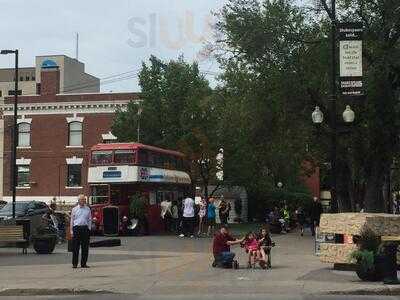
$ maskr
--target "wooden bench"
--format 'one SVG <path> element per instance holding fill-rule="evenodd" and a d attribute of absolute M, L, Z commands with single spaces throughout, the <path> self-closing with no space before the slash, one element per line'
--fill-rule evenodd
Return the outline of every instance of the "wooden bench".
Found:
<path fill-rule="evenodd" d="M 15 246 L 23 249 L 23 254 L 27 254 L 27 249 L 29 245 L 29 241 L 25 234 L 23 225 L 0 225 L 0 243 L 3 244 L 14 244 Z"/>

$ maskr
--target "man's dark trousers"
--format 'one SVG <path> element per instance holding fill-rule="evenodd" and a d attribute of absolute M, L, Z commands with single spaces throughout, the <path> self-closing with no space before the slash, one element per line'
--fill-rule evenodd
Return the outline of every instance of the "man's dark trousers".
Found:
<path fill-rule="evenodd" d="M 78 265 L 79 255 L 80 248 L 82 248 L 81 261 L 81 266 L 86 266 L 87 261 L 88 257 L 89 247 L 90 234 L 88 226 L 74 226 L 73 229 L 73 257 L 72 262 L 73 266 L 77 266 Z"/>

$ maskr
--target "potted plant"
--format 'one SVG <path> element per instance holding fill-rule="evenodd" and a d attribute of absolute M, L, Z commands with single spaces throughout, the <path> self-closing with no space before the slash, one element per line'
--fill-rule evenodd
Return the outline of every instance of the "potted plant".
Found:
<path fill-rule="evenodd" d="M 144 229 L 145 229 L 147 220 L 146 219 L 147 207 L 147 203 L 146 198 L 137 193 L 138 194 L 136 194 L 130 198 L 129 211 L 129 217 L 130 215 L 129 222 L 131 223 L 129 227 L 131 232 L 135 233 L 133 234 L 138 234 L 143 233 Z"/>
<path fill-rule="evenodd" d="M 51 254 L 54 250 L 56 245 L 57 239 L 57 234 L 55 229 L 50 226 L 43 225 L 39 225 L 37 229 L 35 234 L 32 237 L 33 247 L 37 254 Z"/>
<path fill-rule="evenodd" d="M 382 257 L 379 253 L 380 245 L 381 244 L 380 237 L 376 235 L 374 231 L 368 227 L 364 227 L 361 232 L 359 236 L 355 236 L 354 240 L 358 247 L 358 249 L 352 252 L 350 256 L 350 260 L 356 263 L 356 272 L 359 278 L 364 281 L 377 281 L 382 280 Z"/>

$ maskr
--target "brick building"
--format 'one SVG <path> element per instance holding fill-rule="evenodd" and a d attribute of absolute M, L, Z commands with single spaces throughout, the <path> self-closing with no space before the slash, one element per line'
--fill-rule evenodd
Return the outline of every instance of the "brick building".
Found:
<path fill-rule="evenodd" d="M 59 201 L 68 203 L 75 202 L 78 194 L 87 193 L 87 171 L 89 150 L 91 146 L 104 140 L 116 138 L 109 132 L 116 109 L 125 109 L 129 102 L 139 100 L 139 93 L 82 93 L 70 94 L 60 93 L 60 69 L 55 63 L 41 68 L 40 79 L 40 89 L 38 95 L 19 96 L 18 123 L 18 138 L 17 161 L 18 177 L 17 200 L 39 200 L 49 202 L 55 197 Z M 13 97 L 6 97 L 3 113 L 4 117 L 4 174 L 3 178 L 4 200 L 11 200 L 10 172 L 13 117 Z"/>

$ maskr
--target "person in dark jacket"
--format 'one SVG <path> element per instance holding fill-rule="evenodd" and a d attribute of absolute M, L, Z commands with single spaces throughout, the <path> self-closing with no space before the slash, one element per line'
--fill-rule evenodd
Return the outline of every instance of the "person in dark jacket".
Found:
<path fill-rule="evenodd" d="M 323 211 L 322 206 L 318 198 L 314 196 L 313 201 L 310 212 L 311 222 L 311 230 L 312 236 L 315 236 L 316 228 L 320 227 L 319 226 L 320 221 L 320 217 Z"/>
<path fill-rule="evenodd" d="M 296 213 L 297 220 L 298 226 L 299 224 L 301 236 L 303 236 L 304 232 L 304 226 L 306 222 L 306 217 L 303 208 L 300 206 L 299 206 L 295 213 Z"/>

